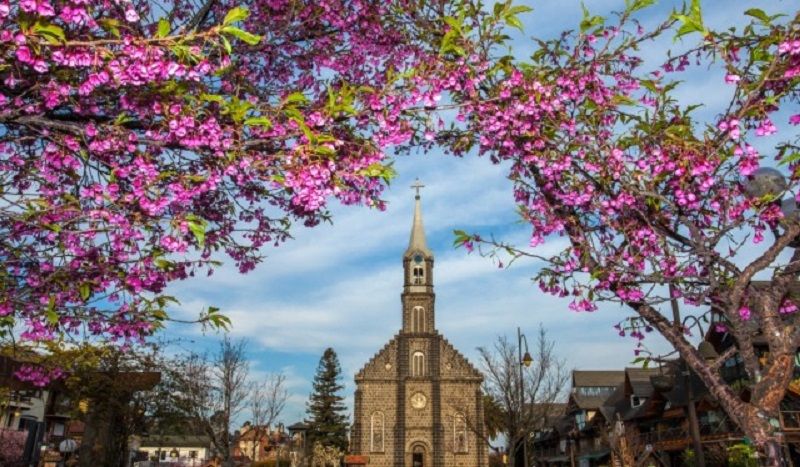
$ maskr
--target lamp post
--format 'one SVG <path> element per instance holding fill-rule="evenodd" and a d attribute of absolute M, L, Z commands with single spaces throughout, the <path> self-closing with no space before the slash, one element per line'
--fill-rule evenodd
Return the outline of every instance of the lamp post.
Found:
<path fill-rule="evenodd" d="M 518 365 L 519 373 L 518 377 L 519 387 L 519 405 L 518 416 L 520 428 L 523 428 L 523 455 L 524 467 L 528 467 L 528 457 L 527 448 L 528 434 L 527 426 L 523 426 L 523 414 L 525 401 L 524 392 L 525 389 L 523 375 L 523 367 L 528 367 L 532 364 L 533 360 L 528 350 L 528 344 L 525 335 L 521 333 L 521 330 L 518 326 Z M 524 341 L 525 347 L 525 352 L 523 357 L 522 350 L 522 345 Z M 514 452 L 518 452 L 517 447 Z"/>

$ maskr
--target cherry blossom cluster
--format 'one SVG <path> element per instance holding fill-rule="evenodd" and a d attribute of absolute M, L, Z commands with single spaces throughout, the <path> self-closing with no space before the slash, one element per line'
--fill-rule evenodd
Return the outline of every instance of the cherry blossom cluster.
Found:
<path fill-rule="evenodd" d="M 245 273 L 261 261 L 261 247 L 283 243 L 295 222 L 312 227 L 327 217 L 329 200 L 384 208 L 381 193 L 392 174 L 387 151 L 404 149 L 424 139 L 429 123 L 418 110 L 438 101 L 450 63 L 440 59 L 437 31 L 454 5 L 415 11 L 416 2 L 359 0 L 173 1 L 156 3 L 145 0 L 28 0 L 17 2 L 0 1 L 0 257 L 4 265 L 0 277 L 0 333 L 15 332 L 23 342 L 34 343 L 69 336 L 121 342 L 144 339 L 160 328 L 174 299 L 163 294 L 168 284 L 203 271 L 210 274 L 224 252 Z M 17 376 L 43 385 L 52 373 L 30 369 Z M 203 319 L 220 326 L 226 322 L 209 311 Z"/>

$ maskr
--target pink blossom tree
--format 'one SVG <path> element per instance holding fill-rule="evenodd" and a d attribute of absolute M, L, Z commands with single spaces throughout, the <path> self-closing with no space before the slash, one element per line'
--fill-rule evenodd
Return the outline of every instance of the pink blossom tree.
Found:
<path fill-rule="evenodd" d="M 458 231 L 456 243 L 506 262 L 525 257 L 543 262 L 536 278 L 542 291 L 570 299 L 574 312 L 595 312 L 598 302 L 621 303 L 634 314 L 620 325 L 619 331 L 641 341 L 647 332 L 656 331 L 668 341 L 705 384 L 733 421 L 777 464 L 780 405 L 793 374 L 800 335 L 797 298 L 789 293 L 800 272 L 800 250 L 796 249 L 800 223 L 797 212 L 800 142 L 796 125 L 800 124 L 800 16 L 796 10 L 782 16 L 752 8 L 744 13 L 747 22 L 718 33 L 704 26 L 699 0 L 650 30 L 636 22 L 636 12 L 654 2 L 646 0 L 627 0 L 626 9 L 611 20 L 585 12 L 579 31 L 563 33 L 557 40 L 540 40 L 529 64 L 501 58 L 495 65 L 479 64 L 465 73 L 481 81 L 468 92 L 456 92 L 459 113 L 452 129 L 436 136 L 461 154 L 473 148 L 497 162 L 507 161 L 521 217 L 533 228 L 529 246 L 521 247 Z M 728 87 L 732 97 L 710 123 L 695 116 L 704 96 L 687 103 L 676 98 L 678 74 L 695 63 L 720 74 L 719 87 Z M 692 343 L 687 327 L 662 314 L 673 300 L 682 301 L 695 317 L 713 320 L 716 331 L 730 333 L 736 346 L 714 360 L 706 360 Z M 641 50 L 654 51 L 654 41 L 676 35 L 692 45 L 675 54 L 664 53 L 661 67 L 645 65 Z M 738 390 L 722 377 L 719 367 L 735 353 L 741 357 L 748 376 L 748 390 Z M 537 246 L 556 237 L 567 240 L 566 249 L 553 257 L 540 254 Z"/>
<path fill-rule="evenodd" d="M 310 227 L 328 219 L 328 200 L 384 208 L 380 193 L 393 174 L 386 150 L 400 150 L 422 140 L 430 122 L 418 111 L 438 101 L 448 62 L 440 60 L 441 24 L 457 7 L 447 1 L 287 0 L 222 0 L 153 2 L 146 0 L 0 0 L 0 262 L 0 335 L 30 343 L 75 336 L 124 342 L 149 336 L 168 319 L 167 308 L 174 299 L 163 293 L 168 283 L 202 272 L 211 274 L 219 258 L 227 254 L 244 273 L 261 261 L 260 248 L 286 241 L 295 222 Z M 43 384 L 54 375 L 51 370 L 28 368 L 20 377 Z M 212 325 L 227 326 L 227 319 L 211 307 L 199 319 Z M 481 10 L 472 8 L 470 15 L 476 22 Z"/>

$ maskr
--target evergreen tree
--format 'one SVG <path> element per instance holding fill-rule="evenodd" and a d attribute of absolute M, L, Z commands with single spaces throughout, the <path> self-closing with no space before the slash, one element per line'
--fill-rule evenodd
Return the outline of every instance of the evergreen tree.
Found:
<path fill-rule="evenodd" d="M 319 362 L 313 385 L 313 392 L 310 397 L 307 407 L 309 418 L 309 427 L 308 438 L 311 446 L 318 442 L 327 447 L 334 446 L 342 450 L 347 450 L 347 435 L 348 421 L 346 413 L 346 408 L 343 402 L 344 398 L 338 393 L 345 387 L 340 383 L 341 377 L 341 370 L 337 355 L 332 348 L 327 348 Z"/>

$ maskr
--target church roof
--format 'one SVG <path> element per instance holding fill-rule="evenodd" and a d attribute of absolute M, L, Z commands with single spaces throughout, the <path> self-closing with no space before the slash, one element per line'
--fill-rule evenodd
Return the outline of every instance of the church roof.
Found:
<path fill-rule="evenodd" d="M 411 232 L 408 247 L 406 251 L 406 255 L 419 251 L 428 256 L 432 256 L 432 252 L 427 246 L 421 208 L 420 197 L 418 193 L 415 197 L 415 207 Z M 418 180 L 415 187 L 422 187 Z"/>

